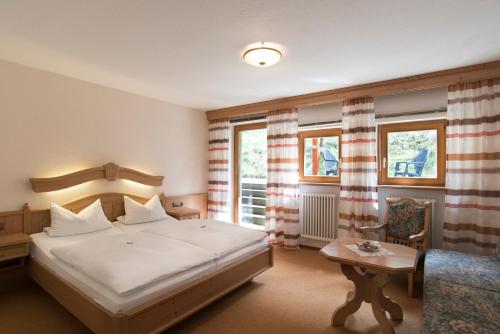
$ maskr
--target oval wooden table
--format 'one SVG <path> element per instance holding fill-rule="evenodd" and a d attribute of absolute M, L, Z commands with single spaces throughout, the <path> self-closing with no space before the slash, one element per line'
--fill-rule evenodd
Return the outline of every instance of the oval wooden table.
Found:
<path fill-rule="evenodd" d="M 343 274 L 355 284 L 355 289 L 347 293 L 346 302 L 335 310 L 332 316 L 332 326 L 343 326 L 347 317 L 359 309 L 363 301 L 371 304 L 374 315 L 384 333 L 395 333 L 392 324 L 386 316 L 385 311 L 389 313 L 391 320 L 403 320 L 403 312 L 400 305 L 384 295 L 382 290 L 388 281 L 389 275 L 398 273 L 407 274 L 415 271 L 417 263 L 417 251 L 412 248 L 395 244 L 380 242 L 382 247 L 392 252 L 394 255 L 370 256 L 362 256 L 345 246 L 352 245 L 358 242 L 364 242 L 368 240 L 354 238 L 338 238 L 319 251 L 330 261 L 340 263 Z"/>

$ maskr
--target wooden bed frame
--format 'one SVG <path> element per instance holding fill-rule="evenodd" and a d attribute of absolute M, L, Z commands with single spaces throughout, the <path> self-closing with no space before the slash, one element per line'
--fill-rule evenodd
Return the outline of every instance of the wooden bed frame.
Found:
<path fill-rule="evenodd" d="M 235 263 L 225 267 L 167 293 L 147 301 L 125 312 L 112 313 L 97 303 L 83 292 L 34 259 L 29 259 L 27 266 L 27 274 L 54 298 L 91 330 L 96 333 L 113 334 L 158 333 L 172 326 L 205 306 L 252 279 L 259 274 L 273 266 L 273 248 L 269 245 L 266 249 L 241 259 Z M 44 227 L 50 226 L 50 210 L 31 210 L 26 203 L 23 210 L 6 212 L 0 212 L 0 235 L 23 232 L 29 234 L 43 231 Z M 148 198 L 119 193 L 101 193 L 77 200 L 62 206 L 76 213 L 95 201 L 99 197 L 106 216 L 112 221 L 124 214 L 123 196 L 126 195 L 142 203 L 147 202 Z M 160 198 L 165 209 L 171 208 L 174 201 L 181 201 L 192 207 L 201 209 L 201 218 L 206 217 L 207 195 L 203 194 L 167 197 L 161 193 Z"/>
<path fill-rule="evenodd" d="M 55 299 L 90 329 L 95 333 L 131 334 L 150 333 L 158 333 L 170 327 L 207 305 L 247 282 L 257 275 L 273 266 L 272 248 L 270 247 L 237 262 L 218 270 L 207 276 L 190 283 L 164 295 L 148 301 L 126 312 L 111 313 L 91 299 L 78 289 L 33 259 L 28 262 L 28 274 Z"/>

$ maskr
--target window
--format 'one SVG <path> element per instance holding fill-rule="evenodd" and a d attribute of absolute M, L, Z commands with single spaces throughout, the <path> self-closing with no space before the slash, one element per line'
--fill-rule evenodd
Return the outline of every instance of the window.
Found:
<path fill-rule="evenodd" d="M 258 229 L 264 229 L 265 222 L 266 194 L 267 170 L 267 123 L 253 123 L 251 124 L 239 125 L 234 127 L 234 153 L 233 157 L 234 169 L 234 221 L 243 226 Z"/>
<path fill-rule="evenodd" d="M 429 186 L 444 186 L 445 178 L 445 120 L 439 120 L 435 121 L 426 121 L 406 123 L 385 124 L 378 127 L 379 141 L 379 184 L 394 185 Z"/>
<path fill-rule="evenodd" d="M 327 129 L 304 131 L 299 132 L 299 148 L 300 170 L 300 180 L 303 182 L 326 183 L 340 183 L 340 148 L 341 128 Z"/>

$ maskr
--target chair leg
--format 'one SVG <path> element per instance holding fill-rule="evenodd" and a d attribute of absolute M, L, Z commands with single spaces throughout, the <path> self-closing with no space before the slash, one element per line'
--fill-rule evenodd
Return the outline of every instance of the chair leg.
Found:
<path fill-rule="evenodd" d="M 408 295 L 409 297 L 413 297 L 413 293 L 414 279 L 414 273 L 409 273 L 408 276 Z"/>

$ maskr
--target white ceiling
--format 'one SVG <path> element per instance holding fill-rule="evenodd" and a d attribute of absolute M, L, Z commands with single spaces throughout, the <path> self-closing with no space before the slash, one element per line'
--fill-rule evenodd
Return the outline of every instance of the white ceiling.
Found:
<path fill-rule="evenodd" d="M 199 109 L 212 109 L 382 80 L 500 59 L 500 0 L 378 0 L 374 1 L 324 0 L 188 0 L 180 1 L 152 0 L 7 0 L 0 2 L 0 58 L 6 60 Z M 244 45 L 261 40 L 280 43 L 286 47 L 284 62 L 269 68 L 252 67 L 242 62 L 240 55 Z"/>

